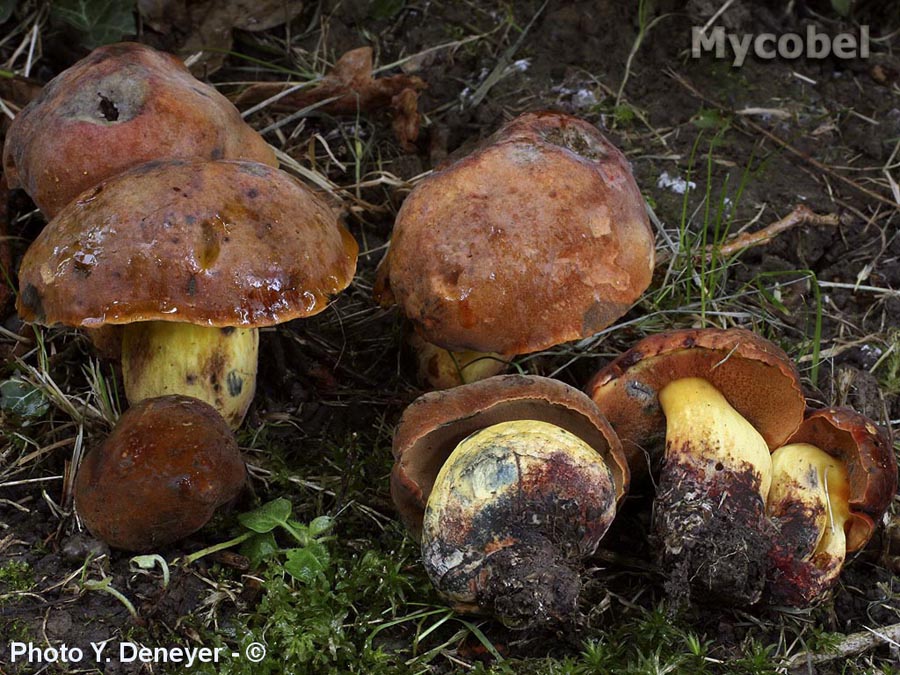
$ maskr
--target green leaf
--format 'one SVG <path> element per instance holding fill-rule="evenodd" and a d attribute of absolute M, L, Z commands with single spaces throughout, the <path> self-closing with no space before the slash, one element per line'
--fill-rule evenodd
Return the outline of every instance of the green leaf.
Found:
<path fill-rule="evenodd" d="M 49 410 L 50 404 L 41 390 L 19 379 L 14 378 L 0 383 L 0 410 L 26 420 L 41 419 Z"/>
<path fill-rule="evenodd" d="M 292 510 L 291 502 L 285 498 L 278 498 L 261 506 L 255 510 L 239 515 L 238 519 L 241 524 L 251 530 L 258 533 L 265 533 L 270 532 L 279 526 L 287 527 L 287 522 Z"/>
<path fill-rule="evenodd" d="M 310 523 L 308 527 L 310 536 L 314 538 L 317 538 L 326 533 L 332 528 L 334 523 L 332 518 L 328 516 L 319 516 Z"/>
<path fill-rule="evenodd" d="M 51 6 L 51 16 L 57 20 L 71 26 L 81 33 L 83 46 L 92 49 L 99 46 L 120 41 L 124 36 L 136 34 L 135 17 L 135 4 L 133 0 L 54 0 Z"/>
<path fill-rule="evenodd" d="M 277 554 L 279 549 L 273 533 L 267 531 L 267 533 L 255 535 L 243 544 L 240 550 L 241 554 L 250 559 L 252 568 L 258 567 L 265 560 Z"/>
<path fill-rule="evenodd" d="M 284 569 L 295 578 L 305 583 L 310 583 L 325 572 L 330 561 L 330 555 L 325 545 L 313 541 L 309 546 L 287 550 L 287 559 L 284 565 Z"/>

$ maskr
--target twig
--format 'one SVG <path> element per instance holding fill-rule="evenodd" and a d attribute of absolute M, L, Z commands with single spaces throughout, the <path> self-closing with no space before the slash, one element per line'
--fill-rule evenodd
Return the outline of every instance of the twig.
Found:
<path fill-rule="evenodd" d="M 807 666 L 825 663 L 854 656 L 886 643 L 896 645 L 900 640 L 900 624 L 895 624 L 877 629 L 866 628 L 866 630 L 844 636 L 834 649 L 826 653 L 803 652 L 790 659 L 787 665 L 791 669 L 799 669 Z"/>
<path fill-rule="evenodd" d="M 840 223 L 837 214 L 830 214 L 824 215 L 815 213 L 804 205 L 797 205 L 787 216 L 755 232 L 739 234 L 730 241 L 717 249 L 713 246 L 707 247 L 707 254 L 711 255 L 714 251 L 721 255 L 728 256 L 751 247 L 766 244 L 779 234 L 794 227 L 804 225 L 824 225 L 835 226 Z"/>
<path fill-rule="evenodd" d="M 826 174 L 840 181 L 871 198 L 888 205 L 895 209 L 900 208 L 899 204 L 888 198 L 864 187 L 853 180 L 841 174 L 794 147 L 788 142 L 746 117 L 746 116 L 739 117 L 742 123 L 754 131 L 764 136 L 821 172 Z M 673 70 L 669 69 L 666 73 L 696 97 L 705 103 L 728 115 L 737 114 L 732 109 L 705 95 L 683 76 Z"/>

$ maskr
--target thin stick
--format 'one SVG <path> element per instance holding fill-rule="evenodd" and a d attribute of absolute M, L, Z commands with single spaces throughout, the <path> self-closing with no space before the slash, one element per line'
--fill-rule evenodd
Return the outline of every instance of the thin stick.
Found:
<path fill-rule="evenodd" d="M 845 635 L 835 648 L 827 653 L 803 652 L 791 658 L 787 665 L 792 669 L 829 662 L 857 655 L 886 643 L 896 645 L 900 642 L 900 624 L 894 624 L 889 626 L 873 629 L 866 627 L 865 631 Z"/>
<path fill-rule="evenodd" d="M 718 254 L 728 256 L 751 247 L 766 244 L 779 234 L 792 228 L 803 225 L 822 225 L 835 226 L 839 224 L 839 220 L 837 214 L 817 214 L 804 205 L 797 205 L 787 216 L 755 232 L 739 234 L 716 250 Z M 714 247 L 707 247 L 707 255 L 714 253 Z"/>

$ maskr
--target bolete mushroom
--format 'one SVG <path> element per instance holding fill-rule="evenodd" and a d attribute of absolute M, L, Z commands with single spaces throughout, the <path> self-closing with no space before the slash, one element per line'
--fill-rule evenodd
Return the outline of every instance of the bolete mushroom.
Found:
<path fill-rule="evenodd" d="M 254 130 L 242 120 L 236 108 L 214 88 L 194 78 L 178 58 L 137 43 L 119 43 L 98 48 L 47 84 L 39 96 L 18 114 L 9 129 L 3 155 L 3 166 L 11 187 L 22 187 L 32 198 L 48 220 L 85 190 L 131 167 L 153 160 L 186 158 L 252 160 L 277 166 L 274 152 Z"/>
<path fill-rule="evenodd" d="M 591 125 L 579 119 L 557 113 L 525 113 L 503 127 L 483 148 L 426 178 L 408 195 L 397 216 L 388 253 L 379 266 L 374 294 L 382 305 L 397 304 L 424 343 L 417 349 L 420 375 L 435 388 L 443 388 L 501 372 L 512 356 L 536 351 L 594 334 L 624 314 L 650 283 L 654 260 L 654 241 L 644 203 L 625 157 Z"/>
<path fill-rule="evenodd" d="M 767 512 L 778 532 L 770 552 L 770 577 L 767 589 L 771 601 L 791 605 L 807 605 L 813 603 L 835 584 L 848 554 L 860 549 L 869 541 L 875 528 L 890 504 L 897 490 L 897 462 L 887 434 L 866 417 L 848 408 L 827 408 L 810 413 L 786 445 L 773 452 L 773 482 L 767 501 Z"/>
<path fill-rule="evenodd" d="M 133 551 L 151 551 L 176 541 L 198 530 L 209 520 L 216 509 L 237 496 L 245 481 L 245 467 L 233 434 L 221 416 L 209 405 L 192 397 L 166 396 L 142 401 L 125 412 L 104 442 L 87 453 L 78 470 L 74 490 L 76 510 L 90 532 L 113 547 Z"/>
<path fill-rule="evenodd" d="M 393 447 L 395 463 L 391 477 L 391 494 L 404 522 L 421 542 L 424 565 L 436 589 L 458 612 L 491 614 L 516 629 L 571 619 L 582 583 L 578 574 L 584 558 L 592 554 L 611 523 L 629 482 L 628 469 L 617 437 L 586 395 L 560 382 L 536 376 L 497 376 L 449 390 L 427 393 L 408 406 L 395 433 Z"/>
<path fill-rule="evenodd" d="M 212 404 L 234 428 L 240 424 L 253 396 L 257 364 L 258 328 L 316 314 L 325 308 L 330 296 L 347 287 L 355 272 L 357 243 L 318 196 L 285 173 L 257 162 L 173 160 L 144 164 L 99 184 L 65 207 L 32 243 L 21 263 L 18 311 L 24 319 L 47 325 L 60 324 L 87 328 L 123 324 L 122 363 L 126 394 L 131 403 L 153 396 L 177 393 L 194 396 Z"/>
<path fill-rule="evenodd" d="M 760 598 L 765 584 L 771 528 L 764 509 L 772 478 L 771 451 L 785 443 L 801 423 L 805 402 L 795 367 L 779 347 L 743 329 L 701 329 L 670 332 L 646 338 L 598 373 L 588 387 L 590 395 L 622 439 L 634 473 L 646 473 L 648 459 L 664 454 L 653 513 L 660 563 L 669 573 L 669 590 L 682 598 L 696 589 L 707 599 L 736 604 L 752 604 Z"/>

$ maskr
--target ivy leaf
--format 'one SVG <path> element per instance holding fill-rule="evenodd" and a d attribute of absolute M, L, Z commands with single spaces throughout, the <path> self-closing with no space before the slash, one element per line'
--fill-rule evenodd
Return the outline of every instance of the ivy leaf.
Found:
<path fill-rule="evenodd" d="M 50 404 L 41 390 L 21 380 L 13 378 L 0 383 L 0 410 L 13 415 L 24 420 L 32 420 L 42 418 L 49 410 Z"/>
<path fill-rule="evenodd" d="M 51 15 L 54 19 L 71 26 L 81 33 L 83 46 L 90 49 L 119 41 L 125 36 L 135 34 L 136 30 L 134 13 L 135 5 L 134 0 L 55 0 L 51 6 Z"/>
<path fill-rule="evenodd" d="M 263 505 L 252 511 L 239 515 L 238 519 L 241 524 L 252 531 L 263 534 L 269 532 L 280 526 L 286 527 L 293 507 L 287 498 L 278 498 Z"/>
<path fill-rule="evenodd" d="M 284 569 L 295 578 L 305 583 L 310 583 L 318 577 L 323 575 L 330 561 L 330 555 L 327 549 L 323 544 L 313 541 L 307 547 L 292 549 L 287 552 L 287 559 L 284 565 Z"/>

